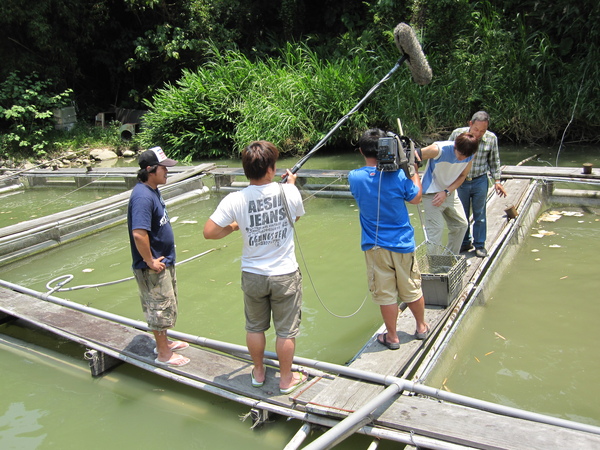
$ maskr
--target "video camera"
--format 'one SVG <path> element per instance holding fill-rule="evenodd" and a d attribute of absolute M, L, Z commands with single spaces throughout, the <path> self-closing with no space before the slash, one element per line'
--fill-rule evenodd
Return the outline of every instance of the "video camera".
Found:
<path fill-rule="evenodd" d="M 377 169 L 383 171 L 395 171 L 402 169 L 408 178 L 413 178 L 415 171 L 414 165 L 416 161 L 420 168 L 420 161 L 414 157 L 418 151 L 420 158 L 420 149 L 416 149 L 412 140 L 405 136 L 399 136 L 391 132 L 386 132 L 387 136 L 379 138 L 377 150 Z"/>

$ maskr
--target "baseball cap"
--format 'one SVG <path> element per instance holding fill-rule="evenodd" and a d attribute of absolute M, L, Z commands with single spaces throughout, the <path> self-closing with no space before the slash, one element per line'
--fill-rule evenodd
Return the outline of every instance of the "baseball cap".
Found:
<path fill-rule="evenodd" d="M 138 161 L 140 168 L 144 169 L 149 166 L 160 165 L 168 167 L 174 166 L 178 163 L 175 160 L 167 158 L 167 157 L 161 147 L 154 147 L 148 150 L 147 150 L 141 154 Z"/>

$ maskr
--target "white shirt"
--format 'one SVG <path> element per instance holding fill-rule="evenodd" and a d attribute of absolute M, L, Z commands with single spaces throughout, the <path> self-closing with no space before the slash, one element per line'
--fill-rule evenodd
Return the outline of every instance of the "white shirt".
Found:
<path fill-rule="evenodd" d="M 216 210 L 209 218 L 219 226 L 224 227 L 236 221 L 243 236 L 242 262 L 241 267 L 243 271 L 269 276 L 288 274 L 296 271 L 298 266 L 295 256 L 293 229 L 290 219 L 294 221 L 305 213 L 300 193 L 294 185 L 273 182 L 265 185 L 250 185 L 242 190 L 228 194 L 221 202 Z M 289 220 L 284 203 L 284 198 L 288 201 Z"/>

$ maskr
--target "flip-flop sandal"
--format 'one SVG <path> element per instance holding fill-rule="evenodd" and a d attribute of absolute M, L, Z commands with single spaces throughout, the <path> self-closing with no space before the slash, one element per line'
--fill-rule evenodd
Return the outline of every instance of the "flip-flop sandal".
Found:
<path fill-rule="evenodd" d="M 189 345 L 187 342 L 181 341 L 177 341 L 173 344 L 176 344 L 170 349 L 173 351 L 179 350 L 183 350 L 189 347 Z M 153 351 L 154 351 L 154 354 L 158 354 L 157 348 L 155 347 Z"/>
<path fill-rule="evenodd" d="M 259 388 L 263 386 L 265 381 L 261 382 L 257 381 L 254 377 L 253 369 L 252 368 L 251 375 L 251 383 L 253 387 L 258 388 Z"/>
<path fill-rule="evenodd" d="M 286 395 L 290 394 L 294 391 L 299 387 L 308 381 L 308 375 L 302 372 L 298 372 L 300 375 L 300 380 L 296 383 L 289 387 L 285 389 L 280 388 L 280 392 L 282 395 Z"/>
<path fill-rule="evenodd" d="M 180 367 L 185 365 L 189 363 L 190 359 L 181 355 L 177 354 L 173 359 L 173 356 L 170 360 L 166 361 L 161 361 L 157 358 L 155 359 L 155 363 L 162 366 Z"/>
<path fill-rule="evenodd" d="M 387 341 L 387 332 L 386 334 L 385 332 L 378 335 L 377 335 L 376 339 L 379 344 L 383 345 L 389 349 L 392 350 L 397 350 L 401 347 L 399 343 L 392 343 Z M 381 335 L 382 339 L 380 340 L 379 338 Z"/>

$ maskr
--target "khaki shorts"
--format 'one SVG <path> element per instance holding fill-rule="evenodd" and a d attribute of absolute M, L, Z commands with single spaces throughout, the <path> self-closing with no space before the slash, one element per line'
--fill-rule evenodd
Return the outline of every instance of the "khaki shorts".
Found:
<path fill-rule="evenodd" d="M 173 327 L 176 321 L 178 312 L 177 289 L 175 270 L 175 266 L 170 266 L 158 273 L 152 270 L 146 269 L 134 269 L 134 275 L 138 284 L 142 307 L 149 329 L 156 331 L 162 331 Z"/>
<path fill-rule="evenodd" d="M 269 329 L 271 314 L 273 318 L 273 322 L 277 336 L 285 339 L 294 338 L 298 335 L 301 318 L 302 294 L 302 277 L 299 270 L 289 274 L 274 276 L 265 276 L 243 271 L 241 284 L 244 295 L 244 306 L 246 322 L 246 331 L 252 333 L 260 333 Z"/>
<path fill-rule="evenodd" d="M 421 286 L 421 274 L 414 253 L 397 253 L 377 247 L 364 252 L 367 268 L 368 285 L 374 302 L 381 306 L 396 304 L 399 300 L 405 303 L 411 303 L 418 300 L 423 296 Z"/>

